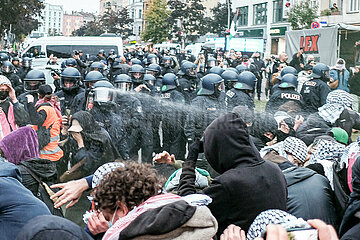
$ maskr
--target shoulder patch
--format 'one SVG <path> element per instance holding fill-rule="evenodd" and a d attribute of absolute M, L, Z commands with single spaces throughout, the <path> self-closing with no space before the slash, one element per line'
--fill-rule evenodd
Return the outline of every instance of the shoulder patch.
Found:
<path fill-rule="evenodd" d="M 229 98 L 233 98 L 235 94 L 235 93 L 230 90 L 229 91 L 228 90 L 226 94 Z"/>

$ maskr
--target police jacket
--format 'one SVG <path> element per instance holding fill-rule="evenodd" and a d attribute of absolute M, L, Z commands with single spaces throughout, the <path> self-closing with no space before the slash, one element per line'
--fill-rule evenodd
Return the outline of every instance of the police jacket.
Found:
<path fill-rule="evenodd" d="M 225 104 L 219 101 L 219 99 L 212 96 L 197 96 L 191 103 L 191 111 L 188 112 L 184 128 L 184 132 L 186 137 L 190 142 L 201 138 L 206 127 L 222 113 L 224 112 L 225 108 Z"/>
<path fill-rule="evenodd" d="M 241 90 L 233 88 L 233 89 L 228 90 L 226 93 L 226 103 L 228 111 L 232 111 L 233 108 L 237 106 L 245 106 L 252 110 L 255 108 L 254 100 L 248 94 Z"/>
<path fill-rule="evenodd" d="M 79 94 L 84 92 L 86 91 L 82 88 L 78 88 L 78 89 L 70 91 L 68 91 L 60 90 L 60 91 L 55 93 L 56 96 L 58 96 L 60 103 L 61 110 L 61 114 L 64 116 L 68 114 L 67 111 L 68 110 L 70 111 L 74 98 Z"/>
<path fill-rule="evenodd" d="M 90 112 L 98 123 L 102 127 L 108 132 L 114 145 L 124 160 L 129 159 L 129 153 L 128 146 L 126 140 L 126 134 L 121 117 L 114 113 L 115 105 L 111 106 L 112 105 L 100 106 L 96 102 L 93 108 Z"/>
<path fill-rule="evenodd" d="M 305 109 L 304 110 L 310 114 L 318 111 L 318 108 L 325 104 L 328 93 L 331 91 L 329 86 L 323 81 L 320 79 L 313 79 L 305 82 L 302 87 L 301 94 L 303 98 L 304 104 Z"/>
<path fill-rule="evenodd" d="M 79 111 L 84 111 L 86 107 L 87 94 L 86 91 L 80 93 L 75 96 L 72 102 L 72 104 L 70 108 L 71 112 L 71 114 L 73 114 Z"/>
<path fill-rule="evenodd" d="M 28 101 L 26 97 L 26 96 L 30 94 L 31 95 L 34 97 L 34 102 L 37 102 L 38 100 L 38 96 L 37 92 L 25 92 L 23 93 L 17 97 L 17 98 L 20 104 L 21 103 L 24 107 L 25 111 L 27 111 L 28 113 L 27 102 Z"/>
<path fill-rule="evenodd" d="M 287 212 L 299 218 L 303 218 L 305 220 L 314 219 L 318 219 L 322 220 L 328 224 L 335 226 L 337 225 L 337 217 L 335 212 L 334 199 L 333 193 L 328 180 L 325 177 L 318 174 L 314 171 L 308 168 L 298 167 L 287 161 L 278 165 L 284 174 L 287 184 L 288 193 L 287 200 Z"/>
<path fill-rule="evenodd" d="M 124 127 L 128 134 L 130 134 L 132 130 L 138 128 L 140 124 L 144 117 L 141 102 L 129 92 L 125 93 L 121 93 L 119 92 L 116 97 L 116 101 L 115 99 L 117 105 L 116 109 L 116 113 L 120 115 L 122 119 Z"/>
<path fill-rule="evenodd" d="M 279 108 L 281 106 L 287 102 L 292 101 L 297 103 L 302 110 L 303 106 L 303 100 L 301 94 L 300 94 L 292 88 L 287 88 L 283 89 L 279 88 L 279 90 L 274 93 L 270 98 L 266 105 L 266 111 L 271 113 L 275 113 Z"/>
<path fill-rule="evenodd" d="M 186 116 L 185 99 L 182 93 L 174 89 L 167 91 L 163 91 L 160 96 L 161 100 L 162 117 L 162 121 L 165 126 L 172 129 L 167 129 L 170 131 L 175 128 L 183 127 L 183 124 Z"/>

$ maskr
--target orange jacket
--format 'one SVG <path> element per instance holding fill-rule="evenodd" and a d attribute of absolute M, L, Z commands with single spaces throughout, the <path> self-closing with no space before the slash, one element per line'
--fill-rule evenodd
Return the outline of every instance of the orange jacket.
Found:
<path fill-rule="evenodd" d="M 50 143 L 40 150 L 40 158 L 52 160 L 50 161 L 57 161 L 63 156 L 63 152 L 61 148 L 59 147 L 60 133 L 61 120 L 56 113 L 56 112 L 53 107 L 45 105 L 44 106 L 40 106 L 37 110 L 38 112 L 42 110 L 46 111 L 47 117 L 43 125 L 45 127 L 48 129 L 50 126 L 50 134 L 51 140 L 50 138 Z M 33 129 L 37 131 L 37 126 L 33 124 Z"/>

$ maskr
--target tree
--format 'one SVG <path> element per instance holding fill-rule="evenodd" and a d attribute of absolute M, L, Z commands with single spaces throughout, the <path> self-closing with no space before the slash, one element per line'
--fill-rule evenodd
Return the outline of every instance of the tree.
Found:
<path fill-rule="evenodd" d="M 311 27 L 311 23 L 318 17 L 316 13 L 317 13 L 318 6 L 316 4 L 314 7 L 310 6 L 310 2 L 311 1 L 307 0 L 305 1 L 301 1 L 295 4 L 289 12 L 288 15 L 288 23 L 289 21 L 293 30 L 306 29 L 310 29 Z"/>
<path fill-rule="evenodd" d="M 13 32 L 18 40 L 24 35 L 28 35 L 32 31 L 38 27 L 39 23 L 35 18 L 41 15 L 41 11 L 44 7 L 43 1 L 37 0 L 2 0 L 0 6 L 0 30 L 2 34 L 6 29 L 9 30 L 11 24 L 12 34 Z"/>
<path fill-rule="evenodd" d="M 102 27 L 98 21 L 92 21 L 88 22 L 84 25 L 78 29 L 72 32 L 72 35 L 75 36 L 98 36 L 105 32 L 102 28 Z"/>
<path fill-rule="evenodd" d="M 204 16 L 205 7 L 202 5 L 201 0 L 189 0 L 185 2 L 178 0 L 168 0 L 168 6 L 172 12 L 170 16 L 169 21 L 172 27 L 172 34 L 179 37 L 179 38 L 183 38 L 186 42 L 191 42 L 195 41 L 198 37 L 207 33 L 208 29 L 205 17 Z"/>
<path fill-rule="evenodd" d="M 146 41 L 150 41 L 154 43 L 160 43 L 166 41 L 168 38 L 170 30 L 170 26 L 168 22 L 168 18 L 170 17 L 171 12 L 167 8 L 167 4 L 165 0 L 153 0 L 150 4 L 148 9 L 145 12 L 144 16 L 146 25 L 145 24 L 145 29 L 141 34 L 142 40 Z"/>
<path fill-rule="evenodd" d="M 129 17 L 129 13 L 127 8 L 123 8 L 117 11 L 109 10 L 101 17 L 100 22 L 102 27 L 106 32 L 120 34 L 122 38 L 126 38 L 132 34 L 132 25 L 133 21 L 134 20 Z"/>
<path fill-rule="evenodd" d="M 228 7 L 227 3 L 221 4 L 223 3 L 218 3 L 217 6 L 211 9 L 212 17 L 208 18 L 209 24 L 208 23 L 209 28 L 209 32 L 218 34 L 219 35 L 224 34 L 224 33 L 228 27 Z M 234 14 L 231 10 L 230 13 L 230 21 L 232 21 Z M 230 2 L 230 10 L 231 8 L 231 0 Z"/>

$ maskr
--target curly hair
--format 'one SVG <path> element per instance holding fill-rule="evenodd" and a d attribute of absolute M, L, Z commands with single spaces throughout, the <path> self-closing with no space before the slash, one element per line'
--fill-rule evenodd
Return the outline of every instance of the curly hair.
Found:
<path fill-rule="evenodd" d="M 97 188 L 95 192 L 95 206 L 97 210 L 109 209 L 114 211 L 118 202 L 119 201 L 125 204 L 129 211 L 142 203 L 151 197 L 162 193 L 164 183 L 164 179 L 160 177 L 152 167 L 150 164 L 141 164 L 134 162 L 124 162 L 125 166 L 118 168 L 106 175 Z"/>

